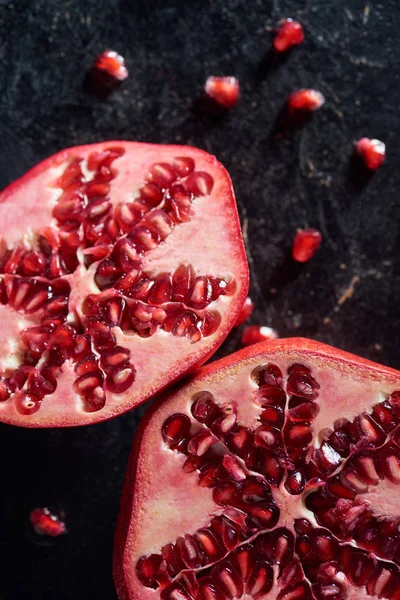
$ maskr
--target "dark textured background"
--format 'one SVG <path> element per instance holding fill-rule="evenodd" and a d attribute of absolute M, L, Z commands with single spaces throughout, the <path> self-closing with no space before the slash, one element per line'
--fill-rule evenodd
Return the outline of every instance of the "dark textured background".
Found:
<path fill-rule="evenodd" d="M 139 0 L 17 0 L 10 2 L 0 1 L 0 188 L 37 162 L 63 147 L 108 139 L 188 143 L 213 152 L 231 172 L 242 220 L 246 225 L 246 240 L 252 275 L 252 295 L 258 306 L 251 322 L 275 326 L 282 336 L 309 336 L 399 368 L 400 313 L 399 230 L 400 50 L 399 46 L 400 6 L 397 0 L 274 0 Z M 86 429 L 31 431 L 2 426 L 0 430 L 1 481 L 0 528 L 0 600 L 115 600 L 111 569 L 113 533 L 125 467 L 136 425 L 143 411 L 138 410 L 109 422 Z M 234 74 L 240 79 L 243 95 L 239 106 L 226 118 L 206 118 L 193 111 L 193 103 L 208 74 Z M 104 101 L 82 91 L 83 76 L 98 53 L 109 46 L 124 54 L 131 77 Z M 312 86 L 322 91 L 327 99 L 325 107 L 303 128 L 275 137 L 275 122 L 286 96 L 295 88 Z M 349 167 L 353 140 L 365 135 L 385 140 L 389 157 L 383 168 L 360 190 Z M 50 503 L 66 511 L 69 533 L 51 547 L 36 546 L 26 533 L 29 509 Z M 306 42 L 283 61 L 270 60 L 271 28 L 284 16 L 298 17 L 306 28 Z M 308 225 L 321 229 L 325 241 L 315 258 L 302 268 L 294 268 L 287 258 L 296 228 Z M 239 332 L 232 333 L 219 355 L 239 347 Z M 359 278 L 352 297 L 340 305 L 338 301 L 354 277 Z"/>

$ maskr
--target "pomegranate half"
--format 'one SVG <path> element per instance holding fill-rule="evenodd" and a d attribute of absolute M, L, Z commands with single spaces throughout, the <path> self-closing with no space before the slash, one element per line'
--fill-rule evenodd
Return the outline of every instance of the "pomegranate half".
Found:
<path fill-rule="evenodd" d="M 400 599 L 400 372 L 379 365 L 319 343 L 301 338 L 261 343 L 204 367 L 188 382 L 148 410 L 134 446 L 127 475 L 116 534 L 114 574 L 120 600 L 229 600 L 234 599 L 297 600 L 363 600 L 369 598 Z"/>
<path fill-rule="evenodd" d="M 209 357 L 223 340 L 234 324 L 247 295 L 248 271 L 232 185 L 228 173 L 214 157 L 196 148 L 113 141 L 67 149 L 45 160 L 3 191 L 0 197 L 0 219 L 3 237 L 0 241 L 0 316 L 2 331 L 2 345 L 0 353 L 0 421 L 27 427 L 69 426 L 88 424 L 111 418 L 135 406 Z"/>

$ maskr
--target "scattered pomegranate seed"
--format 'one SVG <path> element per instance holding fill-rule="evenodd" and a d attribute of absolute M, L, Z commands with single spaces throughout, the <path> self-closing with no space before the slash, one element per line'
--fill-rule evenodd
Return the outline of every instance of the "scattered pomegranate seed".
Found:
<path fill-rule="evenodd" d="M 292 254 L 293 258 L 298 262 L 304 263 L 311 259 L 322 242 L 322 236 L 320 232 L 313 228 L 303 230 L 298 230 L 293 243 Z"/>
<path fill-rule="evenodd" d="M 278 338 L 278 333 L 273 329 L 266 326 L 262 326 L 252 325 L 245 328 L 242 333 L 241 341 L 244 346 L 248 346 L 262 341 L 273 340 Z"/>
<path fill-rule="evenodd" d="M 319 91 L 311 89 L 301 89 L 294 92 L 289 96 L 288 103 L 289 109 L 296 111 L 315 111 L 322 107 L 325 102 L 325 98 Z"/>
<path fill-rule="evenodd" d="M 66 533 L 66 527 L 64 522 L 57 516 L 50 512 L 49 508 L 36 508 L 30 512 L 30 521 L 34 529 L 37 534 L 52 537 L 56 537 L 65 533 Z"/>
<path fill-rule="evenodd" d="M 111 77 L 117 80 L 122 81 L 128 77 L 128 71 L 124 63 L 124 58 L 115 51 L 111 50 L 106 50 L 98 56 L 94 64 L 94 67 L 106 73 Z"/>
<path fill-rule="evenodd" d="M 216 102 L 223 107 L 229 109 L 235 106 L 238 101 L 240 93 L 240 88 L 238 80 L 232 76 L 219 77 L 211 76 L 207 78 L 204 88 L 205 93 Z"/>
<path fill-rule="evenodd" d="M 254 310 L 255 306 L 253 302 L 250 297 L 247 297 L 245 301 L 237 319 L 234 326 L 237 327 L 241 326 L 252 314 Z"/>
<path fill-rule="evenodd" d="M 375 139 L 366 138 L 364 137 L 359 140 L 356 145 L 356 150 L 357 154 L 361 157 L 368 169 L 373 170 L 377 170 L 382 164 L 385 160 L 386 156 L 386 146 L 382 141 Z"/>
<path fill-rule="evenodd" d="M 291 18 L 288 18 L 281 21 L 276 29 L 273 44 L 274 49 L 278 52 L 284 52 L 293 47 L 300 44 L 304 41 L 304 31 L 301 24 Z"/>

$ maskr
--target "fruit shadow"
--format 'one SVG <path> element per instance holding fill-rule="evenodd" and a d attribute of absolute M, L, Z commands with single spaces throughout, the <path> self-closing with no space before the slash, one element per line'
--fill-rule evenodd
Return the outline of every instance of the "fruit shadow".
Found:
<path fill-rule="evenodd" d="M 290 109 L 288 103 L 286 102 L 279 112 L 273 124 L 270 135 L 272 139 L 278 139 L 284 136 L 290 135 L 304 127 L 311 121 L 314 112 Z"/>
<path fill-rule="evenodd" d="M 229 116 L 229 110 L 220 105 L 203 91 L 203 92 L 196 97 L 193 102 L 191 108 L 192 115 L 196 118 L 202 118 L 208 120 L 210 124 L 219 124 Z"/>
<path fill-rule="evenodd" d="M 272 289 L 279 290 L 295 280 L 304 269 L 305 263 L 298 262 L 293 259 L 291 249 L 287 251 L 281 264 L 276 267 L 272 272 L 270 276 L 263 286 L 267 294 Z"/>
<path fill-rule="evenodd" d="M 275 52 L 272 48 L 266 52 L 259 62 L 256 68 L 254 75 L 254 83 L 259 84 L 266 79 L 268 75 L 272 72 L 277 70 L 283 66 L 288 60 L 293 50 L 291 49 L 283 53 Z"/>
<path fill-rule="evenodd" d="M 105 72 L 93 66 L 87 73 L 82 84 L 82 91 L 87 94 L 95 97 L 100 100 L 105 100 L 114 91 L 120 87 L 121 83 L 122 82 L 109 75 Z"/>
<path fill-rule="evenodd" d="M 26 597 L 27 587 L 44 575 L 51 564 L 47 584 L 56 589 L 65 584 L 70 587 L 69 592 L 77 592 L 78 581 L 85 578 L 85 570 L 94 571 L 99 568 L 109 569 L 116 521 L 123 479 L 135 429 L 142 412 L 135 410 L 109 422 L 90 426 L 60 429 L 26 429 L 0 424 L 0 449 L 7 460 L 2 472 L 3 494 L 0 521 L 3 542 L 0 546 L 0 558 L 3 569 L 2 586 L 17 597 Z M 64 510 L 67 533 L 54 539 L 49 539 L 35 535 L 29 522 L 29 514 L 32 509 L 46 506 L 59 514 Z M 24 578 L 16 583 L 12 568 L 17 564 L 24 564 Z M 69 579 L 68 569 L 76 570 L 76 582 Z M 113 588 L 110 575 L 108 584 L 111 592 Z M 91 590 L 95 596 L 96 581 Z"/>
<path fill-rule="evenodd" d="M 347 180 L 347 184 L 351 191 L 357 194 L 361 193 L 366 186 L 370 181 L 375 173 L 368 169 L 360 157 L 353 153 L 349 161 L 349 162 L 346 180 Z"/>

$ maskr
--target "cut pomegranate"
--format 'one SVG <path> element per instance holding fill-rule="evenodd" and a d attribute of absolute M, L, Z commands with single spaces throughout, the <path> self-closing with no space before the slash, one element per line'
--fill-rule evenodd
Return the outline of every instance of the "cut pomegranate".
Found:
<path fill-rule="evenodd" d="M 5 190 L 0 197 L 0 218 L 4 234 L 0 259 L 0 313 L 4 341 L 0 355 L 0 421 L 29 427 L 68 426 L 88 424 L 110 418 L 137 405 L 162 388 L 206 360 L 224 339 L 234 324 L 246 297 L 248 285 L 248 271 L 230 179 L 225 170 L 211 155 L 193 148 L 139 144 L 128 142 L 108 142 L 68 149 L 46 160 Z"/>
<path fill-rule="evenodd" d="M 273 340 L 278 338 L 278 335 L 276 331 L 270 327 L 264 326 L 251 325 L 245 328 L 242 333 L 241 341 L 244 346 L 248 346 L 252 344 L 268 340 Z"/>
<path fill-rule="evenodd" d="M 125 65 L 124 58 L 115 51 L 111 50 L 106 50 L 98 56 L 93 66 L 116 80 L 121 81 L 128 77 L 128 71 Z"/>
<path fill-rule="evenodd" d="M 253 302 L 250 297 L 247 297 L 245 301 L 237 319 L 234 325 L 236 327 L 238 327 L 242 325 L 252 314 L 254 310 L 255 306 Z"/>
<path fill-rule="evenodd" d="M 238 80 L 234 77 L 230 76 L 222 77 L 210 76 L 206 81 L 204 89 L 205 93 L 217 103 L 224 108 L 229 109 L 235 107 L 238 101 L 240 94 L 240 88 Z"/>
<path fill-rule="evenodd" d="M 377 598 L 399 600 L 400 570 L 399 492 L 400 488 L 400 373 L 310 340 L 292 339 L 258 344 L 202 368 L 191 380 L 154 405 L 147 414 L 134 445 L 126 480 L 116 534 L 114 573 L 119 596 L 124 600 L 204 600 L 251 600 L 334 600 Z"/>
<path fill-rule="evenodd" d="M 64 534 L 67 530 L 64 521 L 60 517 L 54 514 L 47 508 L 36 508 L 30 512 L 30 521 L 35 532 L 39 535 L 54 537 Z"/>
<path fill-rule="evenodd" d="M 301 89 L 294 92 L 289 96 L 288 103 L 289 110 L 292 112 L 301 111 L 306 112 L 310 112 L 315 111 L 322 107 L 325 102 L 325 98 L 319 91 L 311 89 Z"/>
<path fill-rule="evenodd" d="M 298 230 L 293 242 L 292 255 L 297 262 L 304 263 L 312 258 L 322 242 L 322 235 L 318 230 L 312 228 L 304 230 Z"/>
<path fill-rule="evenodd" d="M 302 43 L 304 40 L 304 31 L 302 26 L 299 22 L 289 18 L 283 20 L 279 23 L 274 35 L 273 46 L 277 52 L 285 52 L 291 48 Z"/>
<path fill-rule="evenodd" d="M 386 156 L 386 147 L 384 143 L 377 139 L 361 138 L 356 145 L 356 152 L 361 158 L 365 164 L 367 168 L 373 171 L 378 169 L 382 165 L 385 160 Z"/>

